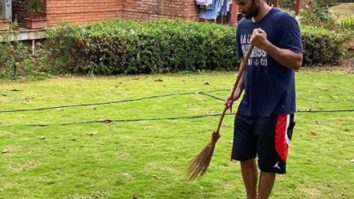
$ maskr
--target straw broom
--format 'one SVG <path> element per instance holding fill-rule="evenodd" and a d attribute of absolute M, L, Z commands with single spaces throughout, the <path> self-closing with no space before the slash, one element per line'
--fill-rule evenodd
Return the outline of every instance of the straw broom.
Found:
<path fill-rule="evenodd" d="M 200 151 L 198 155 L 193 158 L 189 163 L 188 167 L 186 171 L 190 181 L 195 180 L 195 179 L 203 176 L 207 170 L 208 167 L 212 158 L 213 153 L 217 142 L 220 137 L 220 128 L 222 124 L 225 114 L 228 108 L 226 105 L 221 115 L 221 117 L 218 125 L 217 130 L 212 133 L 212 137 L 210 142 Z M 240 66 L 239 72 L 236 79 L 235 83 L 230 96 L 234 97 L 235 91 L 236 89 L 241 77 L 244 72 L 245 68 L 254 46 L 251 46 L 248 50 L 246 55 L 243 60 L 243 61 Z"/>

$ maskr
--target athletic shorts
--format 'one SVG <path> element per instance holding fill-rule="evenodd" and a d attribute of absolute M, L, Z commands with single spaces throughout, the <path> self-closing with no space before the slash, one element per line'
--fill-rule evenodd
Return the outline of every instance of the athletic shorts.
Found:
<path fill-rule="evenodd" d="M 234 137 L 231 155 L 231 159 L 241 161 L 251 159 L 258 157 L 258 166 L 261 171 L 268 172 L 273 172 L 281 174 L 286 173 L 286 161 L 290 142 L 295 124 L 294 119 L 294 114 L 284 115 L 273 115 L 269 117 L 249 117 L 238 113 L 235 118 L 234 129 Z"/>

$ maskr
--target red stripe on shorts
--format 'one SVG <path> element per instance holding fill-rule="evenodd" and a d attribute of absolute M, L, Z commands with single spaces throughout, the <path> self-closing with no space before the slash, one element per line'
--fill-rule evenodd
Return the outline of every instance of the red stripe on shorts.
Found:
<path fill-rule="evenodd" d="M 275 137 L 275 146 L 277 153 L 284 162 L 286 162 L 288 151 L 288 146 L 286 142 L 287 124 L 287 115 L 278 115 L 276 126 Z"/>

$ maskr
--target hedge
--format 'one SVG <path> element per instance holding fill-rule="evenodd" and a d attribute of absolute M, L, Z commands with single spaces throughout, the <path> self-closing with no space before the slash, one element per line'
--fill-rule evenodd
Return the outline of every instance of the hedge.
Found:
<path fill-rule="evenodd" d="M 302 34 L 302 38 L 304 50 L 304 65 L 329 64 L 336 63 L 342 59 L 346 52 L 346 48 L 345 44 L 349 39 L 350 34 L 345 32 L 339 33 L 322 28 L 311 26 L 302 26 L 301 32 Z"/>
<path fill-rule="evenodd" d="M 337 20 L 337 22 L 342 29 L 345 30 L 354 31 L 354 15 L 352 16 L 348 16 Z"/>
<path fill-rule="evenodd" d="M 61 57 L 64 67 L 70 72 L 105 74 L 113 74 L 126 73 L 130 74 L 143 73 L 155 73 L 185 71 L 209 70 L 220 69 L 228 69 L 235 68 L 237 62 L 234 29 L 226 26 L 193 22 L 186 22 L 170 20 L 140 22 L 132 21 L 111 21 L 99 24 L 83 26 L 65 26 L 53 29 L 49 32 L 49 46 L 52 46 L 53 58 Z"/>
<path fill-rule="evenodd" d="M 51 29 L 48 34 L 48 45 L 55 65 L 64 72 L 77 73 L 89 73 L 105 75 L 119 74 L 158 73 L 184 71 L 213 70 L 228 70 L 237 68 L 238 60 L 236 54 L 235 29 L 228 26 L 206 23 L 190 22 L 174 20 L 165 20 L 138 22 L 134 21 L 116 20 L 97 24 L 76 26 L 63 26 Z M 346 37 L 340 34 L 328 30 L 306 26 L 301 29 L 304 47 L 304 65 L 335 63 L 341 59 L 345 51 L 343 47 Z"/>

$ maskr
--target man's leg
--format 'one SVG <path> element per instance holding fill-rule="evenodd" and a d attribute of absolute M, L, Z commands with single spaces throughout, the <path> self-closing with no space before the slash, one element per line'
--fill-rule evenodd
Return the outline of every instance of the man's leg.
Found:
<path fill-rule="evenodd" d="M 286 172 L 286 159 L 288 151 L 288 144 L 290 141 L 292 133 L 292 129 L 294 125 L 292 115 L 274 115 L 270 117 L 259 117 L 255 124 L 255 131 L 258 136 L 257 146 L 258 162 L 259 169 L 261 170 L 260 175 L 258 187 L 258 199 L 267 199 L 269 196 L 272 190 L 276 176 L 276 173 L 283 174 Z"/>
<path fill-rule="evenodd" d="M 258 168 L 257 168 L 255 159 L 248 159 L 250 160 L 241 161 L 241 171 L 243 179 L 244 184 L 246 189 L 247 197 L 247 199 L 257 199 L 257 188 L 258 172 Z"/>
<path fill-rule="evenodd" d="M 269 196 L 272 190 L 276 176 L 277 175 L 273 172 L 265 172 L 261 171 L 260 174 L 260 176 L 258 188 L 258 199 L 268 199 Z"/>

